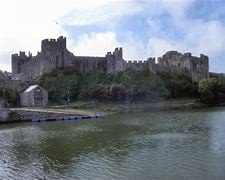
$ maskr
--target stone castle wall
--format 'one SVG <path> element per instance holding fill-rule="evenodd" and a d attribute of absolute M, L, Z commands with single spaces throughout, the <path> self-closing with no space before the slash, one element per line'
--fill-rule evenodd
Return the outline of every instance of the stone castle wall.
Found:
<path fill-rule="evenodd" d="M 12 75 L 20 74 L 22 73 L 31 78 L 38 76 L 45 72 L 48 72 L 54 69 L 72 68 L 78 70 L 83 73 L 96 70 L 103 71 L 110 73 L 114 73 L 128 69 L 139 70 L 146 68 L 150 69 L 152 72 L 157 73 L 167 71 L 176 71 L 186 73 L 195 81 L 204 78 L 208 78 L 209 74 L 209 66 L 208 57 L 204 55 L 200 55 L 200 57 L 195 57 L 188 53 L 182 54 L 176 51 L 170 51 L 164 54 L 162 57 L 158 58 L 158 62 L 156 62 L 155 58 L 149 58 L 145 60 L 124 61 L 123 56 L 122 48 L 116 48 L 114 52 L 108 52 L 105 57 L 76 56 L 67 49 L 66 44 L 66 38 L 61 36 L 57 39 L 48 39 L 42 40 L 41 47 L 41 51 L 35 56 L 29 53 L 28 56 L 23 51 L 18 54 L 12 54 Z"/>

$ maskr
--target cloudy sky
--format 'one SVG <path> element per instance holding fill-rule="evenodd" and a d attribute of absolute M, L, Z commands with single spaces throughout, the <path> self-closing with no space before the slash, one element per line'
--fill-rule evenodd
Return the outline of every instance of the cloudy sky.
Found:
<path fill-rule="evenodd" d="M 169 50 L 177 50 L 181 52 L 192 52 L 192 54 L 197 56 L 201 53 L 208 55 L 210 59 L 210 71 L 225 72 L 225 0 L 62 0 L 9 0 L 0 2 L 0 69 L 11 71 L 10 64 L 10 57 L 11 53 L 16 53 L 21 50 L 28 52 L 29 50 L 35 55 L 40 50 L 41 40 L 47 38 L 57 38 L 60 34 L 67 37 L 68 49 L 76 55 L 93 55 L 104 56 L 107 51 L 112 51 L 115 47 L 119 46 L 123 47 L 125 60 L 145 59 L 152 56 L 157 57 Z"/>

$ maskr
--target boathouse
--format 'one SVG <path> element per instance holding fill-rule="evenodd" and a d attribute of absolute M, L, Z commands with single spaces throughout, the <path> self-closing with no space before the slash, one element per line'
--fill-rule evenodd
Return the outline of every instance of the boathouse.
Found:
<path fill-rule="evenodd" d="M 24 91 L 25 92 L 20 93 L 20 105 L 24 107 L 37 107 L 46 106 L 48 103 L 48 92 L 44 89 L 38 85 L 33 85 L 29 87 Z"/>

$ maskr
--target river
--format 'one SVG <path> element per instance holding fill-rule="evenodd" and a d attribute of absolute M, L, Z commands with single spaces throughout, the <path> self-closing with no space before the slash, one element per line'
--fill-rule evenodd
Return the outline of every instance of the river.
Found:
<path fill-rule="evenodd" d="M 225 179 L 225 108 L 216 108 L 214 109 L 188 111 L 154 112 L 118 114 L 111 115 L 102 119 L 96 120 L 67 121 L 63 122 L 35 123 L 4 125 L 0 125 L 0 179 L 99 179 L 165 179 L 169 180 L 180 179 L 200 179 L 204 180 L 219 179 Z"/>

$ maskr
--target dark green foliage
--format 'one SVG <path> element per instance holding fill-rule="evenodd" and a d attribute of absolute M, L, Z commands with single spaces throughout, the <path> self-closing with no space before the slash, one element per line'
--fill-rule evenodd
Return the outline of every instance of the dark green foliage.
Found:
<path fill-rule="evenodd" d="M 78 72 L 70 70 L 55 70 L 51 72 L 43 74 L 40 79 L 40 85 L 46 89 L 47 89 L 49 93 L 49 97 L 50 101 L 55 102 L 61 102 L 66 101 L 69 99 L 75 99 L 77 96 L 80 90 L 80 76 L 81 76 Z"/>
<path fill-rule="evenodd" d="M 185 75 L 185 74 L 173 72 L 163 72 L 165 73 L 160 73 L 159 76 L 162 80 L 169 91 L 172 98 L 189 97 L 197 97 L 198 95 L 198 87 L 197 83 L 192 82 L 192 79 L 188 76 Z"/>
<path fill-rule="evenodd" d="M 128 92 L 127 88 L 124 85 L 120 84 L 112 84 L 110 88 L 111 101 L 118 102 L 123 102 L 127 100 Z"/>
<path fill-rule="evenodd" d="M 110 100 L 110 97 L 109 86 L 100 84 L 92 83 L 94 84 L 84 85 L 83 85 L 81 89 L 78 97 L 79 99 L 83 99 L 87 100 L 89 99 L 93 99 L 101 101 L 105 101 Z"/>
<path fill-rule="evenodd" d="M 103 72 L 91 72 L 82 74 L 76 71 L 72 70 L 55 70 L 49 73 L 42 75 L 40 79 L 40 85 L 49 91 L 49 97 L 50 101 L 55 102 L 65 102 L 68 98 L 71 100 L 75 100 L 79 99 L 84 100 L 92 100 L 107 101 L 122 102 L 126 101 L 135 102 L 147 102 L 154 101 L 157 99 L 167 98 L 171 96 L 174 97 L 181 97 L 190 95 L 189 93 L 194 90 L 193 84 L 189 78 L 183 75 L 167 74 L 160 74 L 159 76 L 151 73 L 148 69 L 139 71 L 128 70 L 114 74 Z M 175 90 L 177 91 L 175 94 Z"/>
<path fill-rule="evenodd" d="M 14 106 L 16 103 L 17 96 L 16 91 L 13 87 L 6 85 L 2 86 L 0 86 L 0 97 L 5 99 L 9 104 L 10 106 Z"/>
<path fill-rule="evenodd" d="M 200 94 L 200 98 L 203 103 L 208 104 L 215 104 L 225 102 L 225 78 L 221 77 L 219 78 L 214 78 L 204 79 L 199 82 L 198 89 Z"/>

